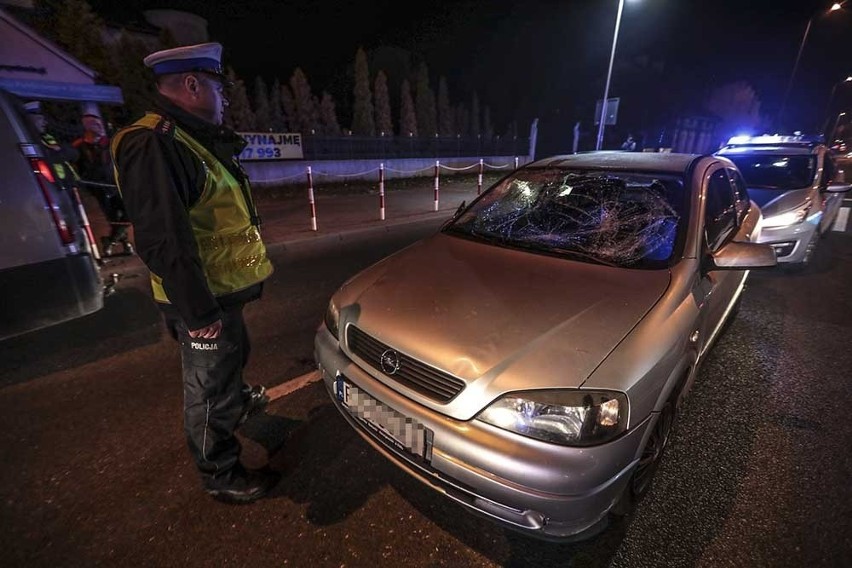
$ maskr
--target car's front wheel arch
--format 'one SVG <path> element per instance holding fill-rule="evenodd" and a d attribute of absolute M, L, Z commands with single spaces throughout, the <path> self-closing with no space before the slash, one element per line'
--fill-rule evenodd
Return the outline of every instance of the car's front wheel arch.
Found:
<path fill-rule="evenodd" d="M 638 460 L 622 493 L 611 509 L 611 514 L 617 517 L 625 516 L 632 512 L 635 507 L 649 492 L 653 479 L 662 460 L 669 442 L 675 423 L 682 395 L 692 372 L 693 366 L 688 366 L 680 375 L 681 379 L 673 385 L 659 410 L 655 411 L 648 432 L 643 441 L 642 448 L 638 456 Z"/>

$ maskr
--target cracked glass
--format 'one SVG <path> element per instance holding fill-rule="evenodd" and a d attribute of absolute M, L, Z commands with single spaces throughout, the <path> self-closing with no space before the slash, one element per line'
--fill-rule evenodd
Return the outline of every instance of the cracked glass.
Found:
<path fill-rule="evenodd" d="M 506 178 L 490 189 L 446 227 L 445 232 L 496 244 L 563 256 L 578 260 L 609 265 L 643 268 L 658 268 L 667 264 L 673 256 L 685 205 L 683 179 L 673 176 L 607 171 L 580 171 L 553 168 L 522 170 Z"/>

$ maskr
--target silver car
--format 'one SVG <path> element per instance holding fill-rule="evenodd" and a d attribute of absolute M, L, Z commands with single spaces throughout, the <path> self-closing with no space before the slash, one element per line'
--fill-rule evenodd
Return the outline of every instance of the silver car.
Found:
<path fill-rule="evenodd" d="M 102 309 L 104 303 L 103 282 L 81 224 L 80 206 L 76 208 L 73 195 L 59 183 L 56 166 L 26 114 L 20 100 L 10 93 L 0 89 L 0 213 L 0 295 L 3 299 L 3 307 L 0 313 L 0 341 L 84 316 Z"/>
<path fill-rule="evenodd" d="M 734 137 L 717 154 L 734 161 L 743 176 L 750 198 L 760 206 L 764 217 L 760 242 L 771 244 L 776 251 L 778 262 L 794 268 L 800 268 L 812 258 L 820 236 L 829 231 L 836 218 L 843 199 L 843 193 L 850 189 L 836 168 L 827 146 L 818 138 L 802 136 L 768 136 Z"/>
<path fill-rule="evenodd" d="M 666 445 L 680 401 L 687 392 L 706 353 L 736 309 L 750 268 L 775 266 L 773 249 L 752 242 L 758 237 L 761 210 L 738 193 L 732 182 L 735 166 L 724 158 L 691 155 L 602 152 L 554 157 L 537 161 L 505 177 L 452 217 L 440 231 L 384 259 L 349 280 L 333 296 L 315 339 L 315 357 L 330 396 L 348 423 L 382 454 L 417 478 L 468 509 L 523 532 L 546 539 L 575 540 L 591 536 L 607 525 L 608 514 L 624 514 L 647 492 Z"/>

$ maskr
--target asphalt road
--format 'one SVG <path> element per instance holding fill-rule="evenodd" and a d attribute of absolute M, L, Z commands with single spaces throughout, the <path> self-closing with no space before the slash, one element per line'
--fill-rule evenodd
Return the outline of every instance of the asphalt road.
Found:
<path fill-rule="evenodd" d="M 347 426 L 316 381 L 272 402 L 267 414 L 250 420 L 240 432 L 248 465 L 268 464 L 286 475 L 271 497 L 249 506 L 229 506 L 212 501 L 201 491 L 182 436 L 179 356 L 149 299 L 144 275 L 127 274 L 101 313 L 0 344 L 0 514 L 0 546 L 4 566 L 560 566 L 843 567 L 852 565 L 852 430 L 848 376 L 852 355 L 847 346 L 852 310 L 848 284 L 852 275 L 852 236 L 837 231 L 827 236 L 808 271 L 790 274 L 777 270 L 752 273 L 739 315 L 708 357 L 684 410 L 651 493 L 634 515 L 591 541 L 570 545 L 542 543 L 499 528 L 449 502 L 386 462 Z M 355 271 L 416 238 L 418 234 L 392 234 L 385 239 L 313 258 L 274 257 L 278 269 L 262 300 L 245 311 L 255 345 L 246 380 L 273 387 L 313 370 L 312 338 L 331 292 Z"/>

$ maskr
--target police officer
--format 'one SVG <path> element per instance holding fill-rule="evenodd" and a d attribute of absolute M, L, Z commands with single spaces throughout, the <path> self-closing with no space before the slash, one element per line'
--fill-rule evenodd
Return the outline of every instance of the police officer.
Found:
<path fill-rule="evenodd" d="M 28 115 L 30 121 L 39 133 L 42 143 L 48 151 L 48 159 L 53 168 L 60 185 L 66 190 L 70 189 L 78 178 L 77 174 L 71 163 L 77 159 L 76 151 L 60 143 L 47 129 L 47 120 L 43 113 L 41 101 L 31 101 L 24 104 L 24 108 Z"/>
<path fill-rule="evenodd" d="M 73 141 L 73 146 L 79 154 L 76 164 L 82 185 L 96 198 L 103 213 L 110 225 L 110 234 L 102 237 L 102 248 L 105 255 L 110 257 L 117 245 L 121 244 L 126 254 L 134 254 L 134 249 L 129 240 L 127 216 L 121 197 L 115 186 L 114 171 L 110 153 L 110 144 L 102 117 L 87 113 L 80 118 L 84 128 L 83 135 Z"/>
<path fill-rule="evenodd" d="M 223 93 L 225 82 L 220 62 L 222 46 L 216 42 L 156 51 L 145 58 L 143 63 L 154 71 L 158 92 L 158 108 L 115 135 L 111 147 L 117 182 L 134 228 L 138 254 L 150 270 L 153 295 L 163 312 L 166 325 L 181 347 L 184 395 L 184 427 L 189 447 L 208 495 L 226 502 L 251 502 L 265 495 L 277 482 L 280 475 L 267 469 L 248 470 L 239 461 L 241 447 L 234 430 L 250 415 L 262 409 L 269 400 L 262 387 L 249 387 L 242 379 L 250 348 L 243 316 L 243 305 L 261 297 L 263 283 L 273 270 L 260 234 L 260 221 L 253 202 L 248 179 L 237 158 L 245 144 L 241 137 L 221 124 L 227 101 Z"/>
<path fill-rule="evenodd" d="M 77 188 L 81 179 L 73 165 L 77 158 L 77 153 L 73 147 L 59 142 L 47 129 L 47 120 L 44 115 L 40 101 L 31 101 L 24 104 L 24 108 L 31 122 L 39 133 L 43 146 L 47 150 L 46 157 L 53 169 L 57 183 L 68 195 L 76 209 L 80 224 L 85 233 L 90 252 L 99 264 L 102 260 L 82 201 Z M 106 293 L 111 293 L 114 289 L 110 286 Z"/>

